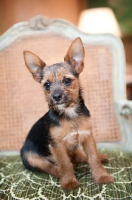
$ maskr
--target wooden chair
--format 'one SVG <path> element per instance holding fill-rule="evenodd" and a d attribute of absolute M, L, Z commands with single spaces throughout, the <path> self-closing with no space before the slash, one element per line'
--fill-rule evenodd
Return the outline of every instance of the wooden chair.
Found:
<path fill-rule="evenodd" d="M 132 198 L 132 129 L 130 125 L 129 117 L 132 113 L 132 102 L 126 99 L 125 70 L 125 60 L 124 49 L 121 40 L 111 35 L 94 35 L 84 34 L 69 22 L 59 19 L 50 20 L 46 17 L 38 16 L 27 22 L 22 22 L 13 26 L 0 37 L 0 81 L 1 85 L 0 90 L 0 181 L 0 199 L 80 199 L 128 199 Z M 107 185 L 103 184 L 101 185 L 95 184 L 91 176 L 88 165 L 78 165 L 75 172 L 80 183 L 80 187 L 73 191 L 66 191 L 62 190 L 58 179 L 48 174 L 36 173 L 30 172 L 23 167 L 19 154 L 19 151 L 31 126 L 46 112 L 48 108 L 44 98 L 44 95 L 40 85 L 33 80 L 24 63 L 23 54 L 24 50 L 32 51 L 45 61 L 47 65 L 63 61 L 66 52 L 71 43 L 77 37 L 81 37 L 85 48 L 85 67 L 81 77 L 81 82 L 83 90 L 85 102 L 91 113 L 93 121 L 93 132 L 96 140 L 101 151 L 106 152 L 109 156 L 109 162 L 103 166 L 115 177 L 115 183 Z"/>

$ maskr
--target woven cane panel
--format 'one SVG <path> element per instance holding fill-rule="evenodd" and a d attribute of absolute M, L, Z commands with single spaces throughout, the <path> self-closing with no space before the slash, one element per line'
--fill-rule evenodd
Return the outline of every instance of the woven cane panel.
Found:
<path fill-rule="evenodd" d="M 0 67 L 1 65 L 0 82 L 1 85 L 0 90 L 0 149 L 4 150 L 7 149 L 17 149 L 21 148 L 27 134 L 34 122 L 44 114 L 47 110 L 47 106 L 42 89 L 39 83 L 35 82 L 24 64 L 23 55 L 23 50 L 29 50 L 35 53 L 46 62 L 47 65 L 59 62 L 62 62 L 65 55 L 71 42 L 71 41 L 63 37 L 52 35 L 44 36 L 33 36 L 21 38 L 16 41 L 4 50 L 0 52 Z M 81 76 L 81 81 L 84 91 L 85 102 L 89 109 L 90 109 L 93 121 L 93 132 L 97 141 L 115 141 L 119 140 L 118 128 L 114 111 L 113 101 L 112 86 L 112 56 L 110 48 L 105 46 L 91 46 L 85 45 L 85 68 Z"/>
<path fill-rule="evenodd" d="M 112 55 L 111 51 L 109 47 L 102 46 L 85 46 L 86 57 L 85 58 L 85 68 L 81 78 L 82 78 L 82 83 L 84 90 L 84 98 L 87 106 L 90 110 L 93 121 L 93 132 L 97 141 L 118 141 L 120 138 L 117 122 L 114 109 L 113 89 L 112 78 L 113 63 L 112 62 Z"/>

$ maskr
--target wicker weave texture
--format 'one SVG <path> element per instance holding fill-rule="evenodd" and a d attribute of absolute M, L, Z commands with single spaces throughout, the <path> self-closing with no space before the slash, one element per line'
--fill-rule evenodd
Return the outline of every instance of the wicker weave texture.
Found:
<path fill-rule="evenodd" d="M 17 149 L 21 148 L 27 134 L 34 122 L 46 112 L 48 108 L 44 96 L 43 91 L 38 83 L 34 81 L 31 75 L 24 64 L 23 53 L 24 50 L 28 50 L 33 52 L 38 55 L 48 65 L 59 62 L 63 62 L 63 59 L 72 41 L 62 36 L 52 35 L 41 35 L 37 36 L 26 36 L 17 40 L 12 44 L 2 51 L 0 53 L 0 67 L 1 65 L 0 82 L 1 85 L 0 90 L 0 149 L 4 150 L 7 149 Z M 90 109 L 93 121 L 93 132 L 97 141 L 116 141 L 120 139 L 114 110 L 112 86 L 112 71 L 113 65 L 112 60 L 113 60 L 110 47 L 105 46 L 85 45 L 85 68 L 81 76 L 81 83 L 83 90 L 85 101 L 88 108 Z"/>

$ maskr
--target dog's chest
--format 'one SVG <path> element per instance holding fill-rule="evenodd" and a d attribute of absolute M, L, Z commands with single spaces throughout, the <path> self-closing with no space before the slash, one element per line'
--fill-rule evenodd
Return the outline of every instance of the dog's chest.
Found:
<path fill-rule="evenodd" d="M 66 148 L 70 150 L 73 150 L 87 138 L 91 133 L 91 126 L 89 122 L 84 118 L 76 121 L 67 121 L 65 120 L 61 121 L 60 126 L 56 127 L 54 127 L 50 130 L 51 134 L 51 136 L 54 140 L 57 145 L 58 142 L 58 144 L 62 143 L 61 144 L 65 145 Z"/>
<path fill-rule="evenodd" d="M 88 137 L 91 133 L 91 131 L 89 130 L 75 130 L 75 132 L 73 132 L 67 133 L 67 134 L 63 139 L 63 143 L 66 145 L 69 150 L 73 150 L 86 139 L 87 139 L 87 135 Z"/>

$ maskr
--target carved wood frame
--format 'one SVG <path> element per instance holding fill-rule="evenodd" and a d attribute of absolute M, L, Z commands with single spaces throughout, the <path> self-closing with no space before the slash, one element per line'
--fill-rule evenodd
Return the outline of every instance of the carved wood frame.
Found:
<path fill-rule="evenodd" d="M 120 39 L 112 35 L 108 34 L 97 35 L 89 34 L 84 33 L 80 31 L 72 24 L 64 20 L 60 19 L 54 19 L 50 20 L 49 18 L 42 16 L 37 16 L 33 18 L 28 22 L 21 22 L 13 26 L 3 34 L 0 38 L 0 51 L 1 51 L 12 43 L 17 39 L 25 35 L 32 35 L 52 33 L 56 33 L 67 37 L 71 39 L 75 39 L 76 37 L 80 36 L 83 42 L 87 44 L 107 45 L 111 48 L 113 55 L 113 64 L 114 62 L 113 69 L 114 73 L 113 74 L 113 90 L 115 105 L 116 114 L 119 122 L 121 134 L 121 141 L 117 142 L 109 143 L 110 142 L 99 143 L 97 147 L 106 148 L 115 148 L 124 149 L 132 151 L 132 128 L 128 119 L 132 112 L 132 102 L 126 99 L 126 92 L 125 69 L 125 57 L 124 48 Z"/>

